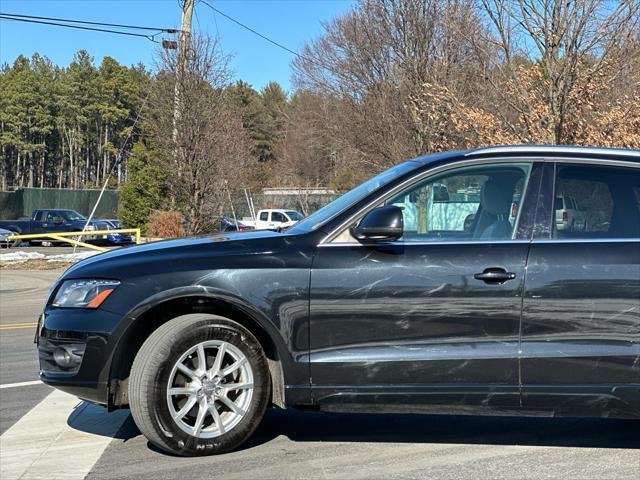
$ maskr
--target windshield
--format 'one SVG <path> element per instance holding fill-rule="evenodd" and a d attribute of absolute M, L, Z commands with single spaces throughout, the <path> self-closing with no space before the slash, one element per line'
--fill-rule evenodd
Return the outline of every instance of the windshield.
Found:
<path fill-rule="evenodd" d="M 72 210 L 63 210 L 58 212 L 57 212 L 59 216 L 68 221 L 70 221 L 87 220 L 84 216 L 77 212 Z"/>
<path fill-rule="evenodd" d="M 409 161 L 386 170 L 336 199 L 294 225 L 286 232 L 296 234 L 309 232 L 315 230 L 335 216 L 366 197 L 371 193 L 402 175 L 420 166 L 420 162 Z"/>
<path fill-rule="evenodd" d="M 303 219 L 304 218 L 303 215 L 296 211 L 285 211 L 285 212 L 291 220 L 295 221 L 299 221 Z"/>

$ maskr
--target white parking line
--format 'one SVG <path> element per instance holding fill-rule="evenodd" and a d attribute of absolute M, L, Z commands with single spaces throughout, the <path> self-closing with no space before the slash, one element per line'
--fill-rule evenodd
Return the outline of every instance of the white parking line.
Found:
<path fill-rule="evenodd" d="M 35 380 L 37 381 L 30 381 L 7 384 L 4 384 L 0 385 L 0 389 L 14 388 L 19 387 L 38 385 L 43 385 L 43 383 L 39 380 Z"/>
<path fill-rule="evenodd" d="M 100 457 L 129 414 L 128 410 L 121 410 L 110 414 L 103 408 L 80 401 L 75 397 L 60 391 L 55 390 L 0 436 L 0 476 L 1 480 L 26 479 L 83 479 Z"/>

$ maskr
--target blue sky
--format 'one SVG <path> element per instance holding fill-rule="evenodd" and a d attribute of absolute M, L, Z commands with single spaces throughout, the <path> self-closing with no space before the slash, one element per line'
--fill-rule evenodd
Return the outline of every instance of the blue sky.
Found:
<path fill-rule="evenodd" d="M 112 56 L 125 65 L 141 62 L 153 69 L 156 45 L 146 39 L 2 20 L 0 24 L 0 62 L 12 63 L 19 54 L 29 56 L 36 52 L 48 56 L 57 65 L 67 65 L 77 50 L 85 48 L 99 63 L 104 56 Z M 221 11 L 294 50 L 299 51 L 306 42 L 318 36 L 322 31 L 321 23 L 347 11 L 354 2 L 351 0 L 207 0 Z M 0 12 L 10 13 L 171 28 L 178 28 L 181 12 L 178 0 L 0 0 Z M 232 56 L 231 66 L 236 79 L 242 79 L 260 89 L 271 80 L 277 81 L 290 91 L 290 63 L 292 55 L 270 44 L 210 10 L 206 5 L 199 3 L 196 7 L 193 23 L 194 31 L 220 37 L 223 50 Z"/>

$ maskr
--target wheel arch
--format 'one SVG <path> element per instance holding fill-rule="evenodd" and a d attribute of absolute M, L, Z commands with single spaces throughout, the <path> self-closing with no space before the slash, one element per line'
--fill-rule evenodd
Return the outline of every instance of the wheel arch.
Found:
<path fill-rule="evenodd" d="M 117 344 L 113 350 L 110 366 L 108 385 L 109 408 L 116 408 L 128 404 L 127 386 L 132 363 L 141 346 L 153 331 L 171 319 L 181 315 L 192 313 L 209 313 L 225 317 L 242 325 L 254 335 L 264 350 L 267 357 L 272 383 L 272 395 L 271 404 L 285 408 L 285 376 L 288 357 L 287 350 L 275 326 L 253 307 L 242 300 L 219 292 L 203 292 L 200 287 L 197 292 L 185 290 L 162 295 L 154 301 L 150 300 L 132 310 L 125 318 L 117 338 Z"/>

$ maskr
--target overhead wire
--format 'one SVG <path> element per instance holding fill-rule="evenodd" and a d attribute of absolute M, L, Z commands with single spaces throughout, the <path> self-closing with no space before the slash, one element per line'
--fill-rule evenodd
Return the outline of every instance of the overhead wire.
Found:
<path fill-rule="evenodd" d="M 154 38 L 162 33 L 175 33 L 179 30 L 118 24 L 111 24 L 99 22 L 92 22 L 79 20 L 57 19 L 50 17 L 40 17 L 12 14 L 8 14 L 0 12 L 0 20 L 7 20 L 21 22 L 38 24 L 69 28 L 128 36 L 144 38 L 155 43 L 160 43 Z M 145 34 L 105 28 L 90 27 L 85 25 L 108 26 L 114 26 L 120 28 L 125 28 L 152 31 L 157 33 Z M 60 22 L 74 22 L 79 24 L 62 23 Z"/>
<path fill-rule="evenodd" d="M 220 15 L 244 29 L 283 50 L 303 60 L 311 63 L 329 72 L 335 76 L 350 80 L 348 76 L 336 70 L 332 67 L 315 58 L 300 53 L 284 45 L 238 20 L 223 12 L 215 7 L 208 0 L 197 0 L 201 3 L 209 7 L 213 11 L 214 19 L 216 13 Z"/>
<path fill-rule="evenodd" d="M 77 23 L 82 24 L 115 27 L 130 29 L 134 29 L 156 31 L 160 31 L 166 33 L 176 33 L 178 30 L 159 27 L 154 27 L 125 24 L 120 24 L 101 22 L 62 18 L 38 16 L 0 12 L 0 15 L 14 17 L 31 19 L 52 21 L 70 23 Z"/>
<path fill-rule="evenodd" d="M 306 59 L 307 57 L 284 45 L 274 40 L 259 32 L 245 24 L 228 15 L 216 8 L 207 1 L 205 0 L 200 0 L 200 2 L 206 5 L 216 13 L 217 13 L 243 28 L 260 37 L 270 43 L 294 55 L 303 59 Z"/>

